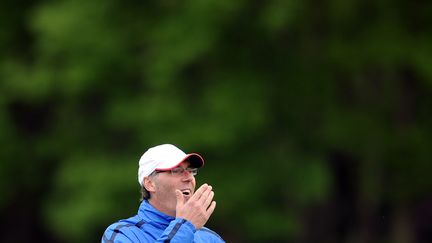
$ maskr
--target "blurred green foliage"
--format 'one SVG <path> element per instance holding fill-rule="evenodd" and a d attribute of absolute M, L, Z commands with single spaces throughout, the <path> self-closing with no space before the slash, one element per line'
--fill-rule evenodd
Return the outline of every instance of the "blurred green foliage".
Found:
<path fill-rule="evenodd" d="M 138 159 L 147 148 L 160 143 L 174 143 L 188 152 L 200 152 L 207 162 L 197 178 L 199 184 L 206 182 L 214 185 L 218 206 L 208 225 L 229 242 L 428 242 L 431 229 L 423 219 L 432 212 L 431 180 L 429 176 L 432 158 L 432 44 L 432 4 L 427 1 L 270 1 L 111 1 L 62 0 L 58 1 L 1 1 L 0 6 L 0 140 L 0 211 L 4 232 L 0 240 L 7 242 L 47 241 L 54 242 L 91 242 L 99 240 L 105 228 L 114 221 L 134 215 L 138 207 L 139 187 L 136 178 Z"/>

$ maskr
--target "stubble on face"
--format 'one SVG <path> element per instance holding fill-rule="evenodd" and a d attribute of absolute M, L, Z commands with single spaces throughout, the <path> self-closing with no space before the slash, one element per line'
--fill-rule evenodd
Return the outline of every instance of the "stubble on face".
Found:
<path fill-rule="evenodd" d="M 191 175 L 182 175 L 181 177 L 177 177 L 170 174 L 170 172 L 166 173 L 160 173 L 156 175 L 153 179 L 155 188 L 155 191 L 151 197 L 150 201 L 155 208 L 164 213 L 171 216 L 175 217 L 177 200 L 175 191 L 177 190 L 190 189 L 192 193 L 188 196 L 184 196 L 187 201 L 194 192 L 195 186 L 195 178 Z M 181 165 L 185 168 L 185 167 L 189 165 L 188 161 Z"/>

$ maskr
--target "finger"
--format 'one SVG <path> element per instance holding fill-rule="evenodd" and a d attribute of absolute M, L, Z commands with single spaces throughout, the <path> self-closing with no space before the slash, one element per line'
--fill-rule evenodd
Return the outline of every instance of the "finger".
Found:
<path fill-rule="evenodd" d="M 191 198 L 198 200 L 201 198 L 203 192 L 208 188 L 208 184 L 203 184 L 193 195 Z"/>
<path fill-rule="evenodd" d="M 207 210 L 207 217 L 209 218 L 214 211 L 216 206 L 216 201 L 213 201 L 210 206 Z"/>
<path fill-rule="evenodd" d="M 206 189 L 207 190 L 203 191 L 201 196 L 199 200 L 202 203 L 204 203 L 208 197 L 209 195 L 212 191 L 212 186 L 209 185 Z"/>
<path fill-rule="evenodd" d="M 207 209 L 212 201 L 214 197 L 214 193 L 215 192 L 211 191 L 208 196 L 205 200 L 203 204 L 203 206 Z"/>
<path fill-rule="evenodd" d="M 176 207 L 178 208 L 183 206 L 184 204 L 185 199 L 181 191 L 179 190 L 177 190 L 175 191 L 176 195 L 177 202 Z"/>

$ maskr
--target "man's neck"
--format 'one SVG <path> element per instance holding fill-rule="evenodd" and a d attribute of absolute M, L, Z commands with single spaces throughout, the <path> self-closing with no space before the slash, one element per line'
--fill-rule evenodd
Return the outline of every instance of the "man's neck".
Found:
<path fill-rule="evenodd" d="M 148 201 L 151 205 L 159 211 L 167 215 L 172 217 L 176 217 L 176 215 L 175 211 L 170 210 L 165 206 L 157 202 L 159 201 L 152 198 L 151 197 Z"/>

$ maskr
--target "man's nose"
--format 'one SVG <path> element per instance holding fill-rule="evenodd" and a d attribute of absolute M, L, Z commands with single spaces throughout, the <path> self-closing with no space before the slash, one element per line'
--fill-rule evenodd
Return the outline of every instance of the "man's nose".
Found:
<path fill-rule="evenodd" d="M 185 170 L 182 175 L 183 180 L 192 180 L 194 177 L 190 171 Z"/>

